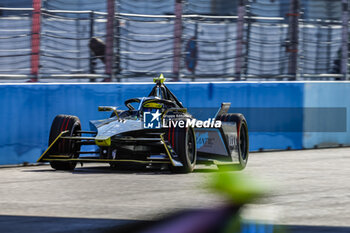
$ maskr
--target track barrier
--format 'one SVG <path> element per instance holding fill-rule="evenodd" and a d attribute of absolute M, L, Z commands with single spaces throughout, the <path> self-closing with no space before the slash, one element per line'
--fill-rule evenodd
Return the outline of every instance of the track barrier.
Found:
<path fill-rule="evenodd" d="M 169 83 L 168 87 L 178 97 L 194 116 L 201 118 L 212 117 L 222 102 L 232 102 L 230 112 L 241 112 L 246 116 L 249 128 L 250 146 L 250 151 L 267 150 L 278 150 L 312 148 L 326 146 L 350 145 L 350 139 L 348 122 L 349 118 L 348 110 L 350 106 L 350 82 L 232 82 L 194 83 Z M 79 117 L 84 129 L 89 129 L 89 120 L 108 118 L 109 113 L 102 113 L 97 111 L 97 107 L 111 105 L 125 110 L 124 103 L 126 99 L 148 95 L 153 85 L 149 83 L 144 83 L 46 84 L 0 84 L 0 101 L 2 108 L 0 114 L 0 126 L 2 134 L 0 136 L 0 164 L 18 164 L 26 162 L 32 163 L 36 160 L 47 146 L 50 127 L 55 116 L 59 114 L 75 115 Z"/>

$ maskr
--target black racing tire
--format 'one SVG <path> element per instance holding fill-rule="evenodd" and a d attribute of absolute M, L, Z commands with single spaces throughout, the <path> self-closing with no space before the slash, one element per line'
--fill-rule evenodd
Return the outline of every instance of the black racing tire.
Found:
<path fill-rule="evenodd" d="M 172 146 L 178 156 L 178 160 L 184 165 L 180 167 L 170 166 L 170 170 L 175 173 L 189 173 L 193 171 L 195 167 L 197 157 L 196 142 L 194 129 L 190 127 L 186 128 L 174 127 L 176 128 L 169 128 L 168 137 L 167 137 L 169 142 Z"/>
<path fill-rule="evenodd" d="M 75 116 L 65 115 L 57 115 L 53 121 L 51 127 L 49 139 L 49 144 L 50 146 L 53 142 L 62 131 L 70 131 L 66 134 L 72 136 L 75 135 L 81 135 L 75 131 L 81 130 L 81 124 L 79 118 Z M 78 157 L 77 151 L 81 150 L 80 149 L 80 144 L 74 143 L 74 141 L 66 139 L 62 139 L 55 143 L 50 149 L 50 154 L 68 155 L 72 158 Z M 50 166 L 56 170 L 74 170 L 77 163 L 70 161 L 71 162 L 51 161 Z"/>
<path fill-rule="evenodd" d="M 248 127 L 247 122 L 245 118 L 242 114 L 223 114 L 217 119 L 223 122 L 235 122 L 237 126 L 237 138 L 238 152 L 239 164 L 222 165 L 218 165 L 219 170 L 243 170 L 246 166 L 248 161 L 249 153 L 249 142 Z"/>

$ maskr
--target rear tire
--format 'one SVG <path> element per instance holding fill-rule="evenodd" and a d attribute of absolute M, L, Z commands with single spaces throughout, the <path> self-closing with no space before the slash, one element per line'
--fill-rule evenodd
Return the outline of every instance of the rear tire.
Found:
<path fill-rule="evenodd" d="M 249 141 L 248 128 L 246 120 L 242 114 L 224 114 L 219 117 L 219 119 L 217 119 L 222 121 L 223 122 L 235 122 L 237 127 L 237 138 L 238 152 L 239 164 L 219 165 L 217 166 L 221 170 L 226 170 L 230 169 L 237 170 L 243 170 L 246 166 L 248 161 L 249 153 Z"/>
<path fill-rule="evenodd" d="M 189 173 L 193 171 L 196 163 L 197 156 L 196 143 L 194 129 L 190 127 L 188 128 L 181 128 L 178 127 L 169 129 L 168 138 L 169 143 L 170 143 L 178 156 L 178 160 L 184 165 L 181 167 L 170 166 L 170 170 L 175 173 Z"/>
<path fill-rule="evenodd" d="M 60 133 L 67 130 L 70 131 L 66 134 L 71 136 L 76 135 L 80 135 L 75 131 L 81 130 L 81 124 L 79 118 L 75 116 L 65 115 L 57 115 L 53 121 L 51 127 L 49 139 L 49 144 L 50 146 Z M 52 146 L 50 150 L 50 154 L 65 155 L 69 155 L 71 159 L 78 157 L 77 151 L 81 150 L 80 149 L 80 145 L 75 143 L 71 140 L 65 139 L 61 139 Z M 69 162 L 54 161 L 50 163 L 51 167 L 57 170 L 73 170 L 76 166 L 76 162 L 69 161 Z"/>

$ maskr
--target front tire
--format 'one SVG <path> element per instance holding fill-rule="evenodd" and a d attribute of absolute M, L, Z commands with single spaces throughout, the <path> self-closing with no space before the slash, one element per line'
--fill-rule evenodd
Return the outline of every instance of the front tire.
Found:
<path fill-rule="evenodd" d="M 81 135 L 77 131 L 81 130 L 81 124 L 79 118 L 75 116 L 65 115 L 57 115 L 53 121 L 51 127 L 49 139 L 49 145 L 51 145 L 61 132 L 66 130 L 70 131 L 66 134 L 71 136 L 76 135 Z M 73 140 L 61 139 L 52 146 L 50 150 L 50 154 L 63 155 L 69 155 L 71 159 L 78 157 L 77 153 L 80 149 L 80 144 L 76 144 Z M 76 162 L 68 161 L 70 162 L 57 161 L 53 161 L 49 163 L 53 169 L 58 170 L 73 170 L 76 166 Z"/>
<path fill-rule="evenodd" d="M 195 167 L 197 156 L 196 143 L 194 129 L 190 127 L 186 128 L 175 127 L 169 129 L 168 138 L 169 143 L 170 143 L 178 156 L 178 160 L 184 165 L 180 167 L 170 166 L 171 171 L 175 173 L 189 173 L 193 171 Z"/>

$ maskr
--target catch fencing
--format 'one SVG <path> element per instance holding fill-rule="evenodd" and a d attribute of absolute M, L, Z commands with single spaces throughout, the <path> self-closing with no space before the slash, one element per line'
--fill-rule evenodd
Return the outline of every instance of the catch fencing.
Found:
<path fill-rule="evenodd" d="M 344 34 L 344 29 L 348 30 L 348 24 L 344 24 L 341 17 L 316 18 L 307 10 L 305 1 L 294 0 L 283 4 L 278 1 L 260 1 L 256 0 L 232 1 L 161 1 L 157 0 L 141 1 L 116 0 L 113 15 L 113 29 L 108 27 L 107 1 L 88 1 L 90 6 L 78 1 L 48 0 L 41 5 L 39 13 L 35 13 L 35 8 L 0 8 L 0 78 L 8 80 L 32 78 L 32 81 L 51 79 L 67 79 L 99 81 L 143 81 L 162 73 L 174 80 L 299 80 L 320 79 L 324 80 L 347 79 L 348 69 L 344 69 L 344 64 L 348 65 L 348 55 L 344 51 L 348 46 L 348 40 Z M 89 49 L 90 38 L 98 38 L 102 41 L 112 40 L 111 45 L 106 44 L 106 50 L 113 51 L 113 56 L 105 56 L 97 55 Z M 33 50 L 34 34 L 33 18 L 36 14 L 40 15 L 39 47 L 38 51 Z M 311 6 L 322 12 L 324 6 Z M 112 64 L 109 71 L 104 61 Z M 40 62 L 34 63 L 36 54 Z M 344 12 L 348 14 L 347 7 L 343 8 Z"/>

